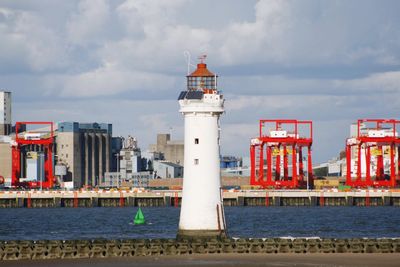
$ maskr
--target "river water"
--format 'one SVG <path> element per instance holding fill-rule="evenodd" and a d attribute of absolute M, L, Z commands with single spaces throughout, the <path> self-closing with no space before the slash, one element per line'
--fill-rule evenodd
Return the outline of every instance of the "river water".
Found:
<path fill-rule="evenodd" d="M 0 209 L 0 240 L 29 240 L 52 239 L 89 239 L 102 238 L 111 239 L 134 238 L 174 238 L 177 232 L 180 208 L 170 207 L 156 207 L 142 208 L 146 219 L 146 225 L 133 225 L 133 218 L 138 208 L 105 208 L 76 208 Z M 341 238 L 364 237 L 400 237 L 400 208 L 392 207 L 225 207 L 225 212 L 229 237 L 252 237 L 256 238 L 271 237 L 322 237 Z"/>

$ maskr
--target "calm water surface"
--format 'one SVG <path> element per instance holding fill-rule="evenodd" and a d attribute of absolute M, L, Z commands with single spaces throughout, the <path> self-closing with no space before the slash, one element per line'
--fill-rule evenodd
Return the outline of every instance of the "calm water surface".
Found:
<path fill-rule="evenodd" d="M 147 223 L 143 225 L 133 225 L 133 219 L 137 208 L 76 208 L 0 209 L 0 240 L 47 239 L 83 239 L 104 238 L 108 239 L 129 238 L 174 238 L 177 232 L 180 208 L 171 207 L 143 208 Z M 228 234 L 232 237 L 281 237 L 285 236 L 300 237 L 310 237 L 314 236 L 343 238 L 358 237 L 400 237 L 400 208 L 392 207 L 258 207 L 225 207 L 225 212 L 228 228 Z"/>

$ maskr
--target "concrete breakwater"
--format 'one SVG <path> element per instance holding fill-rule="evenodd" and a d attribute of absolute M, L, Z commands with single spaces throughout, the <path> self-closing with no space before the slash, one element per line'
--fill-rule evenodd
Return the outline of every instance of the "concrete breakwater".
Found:
<path fill-rule="evenodd" d="M 201 239 L 197 240 L 153 239 L 109 240 L 52 240 L 30 241 L 0 241 L 0 260 L 44 259 L 87 258 L 128 257 L 159 255 L 219 254 L 226 253 L 240 253 L 244 254 L 255 253 L 267 253 L 271 254 L 280 253 L 400 253 L 400 239 L 331 239 L 309 238 L 271 238 L 259 239 L 231 239 L 219 240 L 213 239 L 205 240 Z"/>
<path fill-rule="evenodd" d="M 154 191 L 123 190 L 119 191 L 96 190 L 90 191 L 55 191 L 0 191 L 0 208 L 20 208 L 24 207 L 29 208 L 54 207 L 111 207 L 140 206 L 144 207 L 175 206 L 180 206 L 181 200 L 181 191 L 166 190 Z M 400 206 L 400 191 L 396 190 L 362 190 L 345 192 L 314 190 L 239 190 L 223 191 L 224 206 L 229 206 Z"/>

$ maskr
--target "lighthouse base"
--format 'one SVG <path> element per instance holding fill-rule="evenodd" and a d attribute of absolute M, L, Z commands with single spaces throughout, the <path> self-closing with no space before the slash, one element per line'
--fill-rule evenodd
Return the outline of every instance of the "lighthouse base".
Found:
<path fill-rule="evenodd" d="M 223 240 L 223 239 L 227 238 L 226 232 L 223 230 L 178 230 L 178 233 L 176 239 L 179 240 L 187 240 L 202 239 L 206 240 L 211 239 Z"/>

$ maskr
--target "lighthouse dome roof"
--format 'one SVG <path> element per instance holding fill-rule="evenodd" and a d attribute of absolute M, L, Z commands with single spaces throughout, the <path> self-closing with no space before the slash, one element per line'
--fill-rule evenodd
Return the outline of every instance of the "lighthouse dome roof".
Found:
<path fill-rule="evenodd" d="M 187 76 L 198 77 L 214 77 L 215 75 L 214 73 L 210 72 L 207 68 L 207 64 L 203 63 L 199 63 L 198 65 L 197 63 L 197 69 L 189 75 Z"/>

